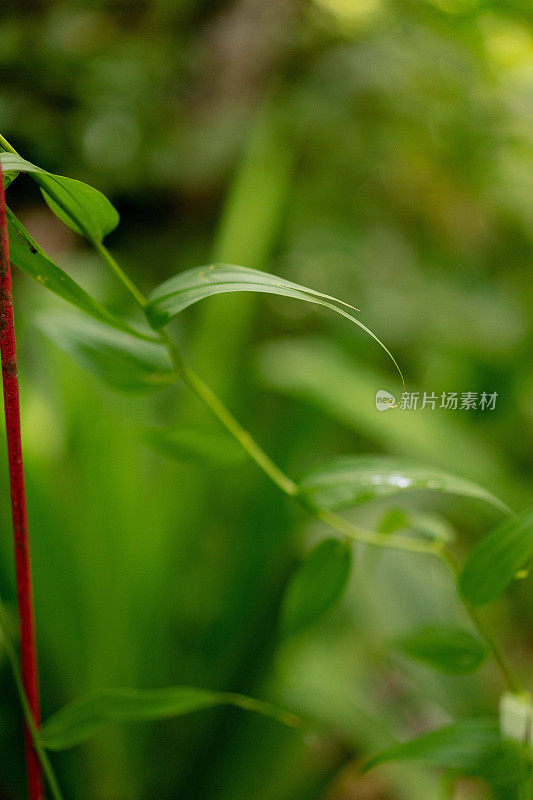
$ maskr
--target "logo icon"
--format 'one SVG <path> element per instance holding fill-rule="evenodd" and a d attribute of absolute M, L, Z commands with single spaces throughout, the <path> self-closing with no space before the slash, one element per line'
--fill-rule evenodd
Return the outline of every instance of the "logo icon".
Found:
<path fill-rule="evenodd" d="M 381 412 L 389 409 L 394 408 L 398 405 L 395 397 L 391 393 L 383 389 L 381 389 L 376 392 L 375 401 L 376 409 Z"/>

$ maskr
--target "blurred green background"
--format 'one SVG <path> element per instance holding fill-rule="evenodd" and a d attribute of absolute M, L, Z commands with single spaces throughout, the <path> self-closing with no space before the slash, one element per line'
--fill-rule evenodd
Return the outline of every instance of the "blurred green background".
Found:
<path fill-rule="evenodd" d="M 401 391 L 391 365 L 372 339 L 317 306 L 244 294 L 210 299 L 182 315 L 175 331 L 196 368 L 292 477 L 326 455 L 367 452 L 406 455 L 476 480 L 519 510 L 530 504 L 532 459 L 533 11 L 529 0 L 195 0 L 92 0 L 4 1 L 0 22 L 0 130 L 24 157 L 48 169 L 87 181 L 109 195 L 123 219 L 107 245 L 145 292 L 179 271 L 215 259 L 267 270 L 349 301 L 398 358 L 410 391 L 498 391 L 495 411 L 375 411 L 375 390 Z M 157 724 L 109 726 L 95 742 L 53 757 L 67 798 L 83 800 L 313 800 L 425 800 L 442 797 L 438 774 L 418 767 L 387 767 L 361 780 L 356 774 L 359 761 L 390 742 L 462 715 L 495 710 L 501 685 L 490 664 L 474 677 L 441 677 L 392 656 L 389 639 L 426 621 L 464 622 L 448 577 L 425 557 L 357 550 L 354 574 L 343 605 L 308 632 L 284 644 L 277 637 L 278 608 L 288 576 L 302 554 L 327 531 L 289 503 L 246 459 L 232 465 L 169 457 L 146 446 L 146 425 L 217 426 L 186 389 L 132 397 L 112 392 L 47 341 L 36 325 L 39 313 L 63 309 L 63 304 L 18 273 L 15 283 L 43 715 L 90 688 L 117 685 L 152 687 L 183 683 L 248 693 L 280 703 L 316 721 L 316 733 L 306 737 L 241 711 L 224 709 Z M 119 314 L 136 313 L 96 255 L 45 208 L 33 183 L 21 176 L 9 190 L 9 202 L 42 246 L 75 278 Z M 4 656 L 0 674 L 0 798 L 8 800 L 24 797 L 20 712 Z M 532 585 L 524 580 L 491 610 L 498 633 L 527 683 L 532 676 Z M 424 495 L 400 503 L 447 521 L 458 532 L 461 553 L 499 520 L 475 501 L 452 501 Z M 2 539 L 0 591 L 16 617 L 6 463 L 2 456 L 0 478 Z M 377 524 L 388 506 L 373 503 L 353 515 L 367 525 Z M 456 798 L 488 798 L 483 785 L 464 782 L 456 786 Z"/>

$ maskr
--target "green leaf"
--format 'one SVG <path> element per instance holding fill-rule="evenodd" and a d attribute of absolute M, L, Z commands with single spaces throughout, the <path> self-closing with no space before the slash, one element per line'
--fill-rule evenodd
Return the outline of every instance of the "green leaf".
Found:
<path fill-rule="evenodd" d="M 7 212 L 10 256 L 12 263 L 40 284 L 90 316 L 117 329 L 125 331 L 141 338 L 152 339 L 152 336 L 137 332 L 126 323 L 116 318 L 86 292 L 65 272 L 57 265 L 53 261 L 31 236 L 9 208 Z"/>
<path fill-rule="evenodd" d="M 281 614 L 281 627 L 284 635 L 291 635 L 312 624 L 339 601 L 346 587 L 351 570 L 352 554 L 350 544 L 330 537 L 316 545 L 306 559 L 295 572 L 289 584 L 284 597 Z"/>
<path fill-rule="evenodd" d="M 381 519 L 377 529 L 381 533 L 390 534 L 402 529 L 408 527 L 409 521 L 406 512 L 400 508 L 392 508 L 387 510 Z"/>
<path fill-rule="evenodd" d="M 510 751 L 505 750 L 500 737 L 498 725 L 495 720 L 486 718 L 473 718 L 455 722 L 446 727 L 427 733 L 404 743 L 397 744 L 371 759 L 365 766 L 363 771 L 367 772 L 382 764 L 392 761 L 421 761 L 436 766 L 455 770 L 464 774 L 481 775 L 491 773 L 491 781 L 509 779 L 521 773 L 520 764 L 514 762 Z M 501 768 L 497 775 L 490 765 L 491 760 L 499 763 Z"/>
<path fill-rule="evenodd" d="M 115 229 L 119 221 L 119 214 L 108 199 L 99 191 L 80 181 L 48 172 L 18 156 L 11 153 L 0 153 L 0 162 L 3 170 L 8 174 L 20 172 L 28 173 L 40 186 L 45 200 L 53 212 L 67 225 L 76 232 L 87 237 L 94 242 L 100 243 L 108 233 Z"/>
<path fill-rule="evenodd" d="M 232 705 L 271 717 L 284 724 L 294 727 L 300 725 L 300 720 L 294 715 L 265 702 L 234 693 L 224 693 L 186 686 L 178 686 L 159 689 L 147 690 L 124 688 L 113 688 L 96 690 L 71 702 L 52 715 L 41 727 L 41 741 L 48 750 L 60 750 L 74 747 L 95 736 L 105 724 L 112 722 L 161 720 L 221 705 Z"/>
<path fill-rule="evenodd" d="M 382 533 L 389 534 L 402 530 L 413 531 L 420 534 L 424 537 L 433 541 L 439 541 L 447 543 L 454 541 L 455 533 L 453 528 L 448 521 L 435 514 L 416 513 L 411 511 L 407 512 L 400 508 L 392 508 L 387 510 L 383 516 L 378 526 L 377 530 Z"/>
<path fill-rule="evenodd" d="M 486 649 L 480 640 L 465 630 L 456 627 L 436 626 L 429 626 L 398 639 L 395 644 L 403 653 L 445 673 L 458 675 L 467 674 L 474 671 L 481 665 L 487 654 Z"/>
<path fill-rule="evenodd" d="M 148 443 L 163 454 L 180 461 L 195 461 L 203 464 L 207 463 L 225 467 L 239 464 L 246 460 L 247 456 L 242 446 L 223 430 L 207 428 L 147 428 L 143 430 L 143 436 Z"/>
<path fill-rule="evenodd" d="M 143 341 L 89 319 L 71 314 L 57 314 L 40 317 L 39 326 L 57 346 L 69 353 L 84 366 L 114 387 L 122 390 L 141 391 L 158 389 L 175 382 L 177 378 L 166 349 L 163 345 L 153 342 Z"/>
<path fill-rule="evenodd" d="M 337 457 L 315 466 L 304 475 L 300 482 L 300 488 L 303 496 L 315 506 L 331 509 L 340 509 L 366 502 L 375 498 L 399 493 L 409 490 L 436 490 L 450 494 L 476 498 L 484 501 L 509 514 L 508 508 L 503 502 L 481 487 L 476 484 L 433 467 L 426 466 L 398 458 L 378 455 Z"/>
<path fill-rule="evenodd" d="M 358 309 L 335 298 L 283 279 L 277 276 L 254 269 L 226 264 L 212 264 L 188 270 L 169 279 L 154 290 L 149 299 L 146 312 L 151 325 L 157 329 L 167 325 L 173 317 L 189 306 L 212 295 L 231 292 L 256 292 L 274 294 L 295 298 L 308 302 L 322 305 L 340 314 L 361 328 L 377 341 L 390 357 L 401 375 L 401 372 L 393 356 L 385 346 L 366 326 L 345 310 L 345 308 Z"/>
<path fill-rule="evenodd" d="M 520 515 L 517 519 L 508 520 L 495 530 L 483 538 L 470 554 L 465 563 L 459 577 L 459 591 L 464 599 L 476 606 L 480 606 L 490 602 L 506 589 L 519 571 L 533 555 L 533 509 Z"/>

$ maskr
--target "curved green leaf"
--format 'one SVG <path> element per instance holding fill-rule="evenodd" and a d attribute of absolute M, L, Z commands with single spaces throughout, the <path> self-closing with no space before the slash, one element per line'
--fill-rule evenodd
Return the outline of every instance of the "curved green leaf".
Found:
<path fill-rule="evenodd" d="M 291 635 L 312 624 L 339 601 L 346 587 L 351 570 L 352 552 L 349 543 L 330 537 L 316 545 L 306 559 L 295 572 L 289 584 L 284 597 L 281 614 L 281 627 L 284 635 Z"/>
<path fill-rule="evenodd" d="M 517 573 L 533 556 L 533 510 L 529 510 L 516 519 L 508 520 L 481 540 L 468 557 L 459 576 L 459 591 L 464 599 L 476 606 L 484 605 L 498 596 L 512 581 Z"/>
<path fill-rule="evenodd" d="M 39 320 L 40 327 L 56 345 L 70 354 L 89 370 L 114 387 L 122 390 L 141 391 L 160 389 L 176 381 L 177 377 L 166 349 L 162 344 L 142 340 L 89 319 L 71 314 L 57 314 L 53 316 L 47 315 Z"/>
<path fill-rule="evenodd" d="M 157 329 L 169 323 L 173 317 L 189 306 L 212 295 L 231 292 L 256 292 L 281 295 L 325 306 L 345 317 L 369 334 L 387 353 L 401 374 L 400 370 L 393 356 L 383 343 L 365 326 L 344 308 L 357 309 L 335 298 L 259 270 L 227 264 L 212 264 L 191 269 L 172 277 L 154 290 L 149 299 L 146 312 L 151 325 Z"/>
<path fill-rule="evenodd" d="M 65 272 L 57 265 L 53 261 L 31 236 L 9 208 L 7 212 L 10 255 L 12 263 L 40 284 L 90 316 L 108 325 L 144 339 L 152 339 L 151 335 L 143 334 L 137 331 L 124 322 L 115 317 L 85 291 Z"/>
<path fill-rule="evenodd" d="M 450 494 L 476 498 L 484 501 L 507 513 L 511 513 L 505 504 L 486 490 L 476 484 L 436 468 L 418 464 L 405 459 L 376 455 L 360 456 L 354 455 L 334 458 L 313 467 L 302 477 L 299 485 L 303 496 L 313 505 L 334 510 L 353 506 L 376 498 L 399 493 L 409 490 L 436 490 Z"/>
<path fill-rule="evenodd" d="M 421 661 L 432 667 L 445 673 L 458 675 L 467 674 L 474 671 L 481 665 L 487 654 L 487 650 L 481 641 L 465 630 L 456 627 L 436 626 L 429 626 L 418 631 L 409 634 L 398 639 L 395 644 L 401 651 L 410 657 Z"/>
<path fill-rule="evenodd" d="M 297 727 L 300 723 L 299 718 L 268 703 L 238 694 L 218 692 L 187 686 L 178 686 L 161 689 L 145 690 L 125 688 L 113 688 L 96 690 L 67 704 L 48 719 L 41 728 L 41 739 L 44 747 L 50 750 L 60 750 L 74 747 L 95 736 L 104 725 L 111 722 L 161 720 L 221 705 L 231 705 L 271 717 L 288 726 Z"/>
<path fill-rule="evenodd" d="M 48 172 L 18 156 L 11 153 L 0 153 L 0 162 L 3 171 L 8 174 L 20 172 L 28 173 L 40 186 L 45 200 L 53 212 L 67 225 L 76 232 L 96 242 L 101 242 L 108 233 L 115 229 L 119 221 L 118 212 L 104 195 L 94 188 L 80 181 Z"/>

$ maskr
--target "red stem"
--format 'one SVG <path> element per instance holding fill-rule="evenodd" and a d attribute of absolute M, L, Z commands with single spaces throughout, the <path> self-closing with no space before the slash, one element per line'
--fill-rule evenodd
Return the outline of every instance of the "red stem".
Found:
<path fill-rule="evenodd" d="M 40 725 L 39 692 L 33 601 L 26 501 L 21 440 L 19 394 L 10 264 L 8 244 L 6 204 L 2 170 L 0 165 L 0 347 L 10 482 L 20 635 L 21 673 L 25 691 L 36 725 Z M 30 800 L 44 800 L 44 794 L 40 764 L 32 745 L 31 735 L 26 725 L 25 738 L 28 791 Z"/>

